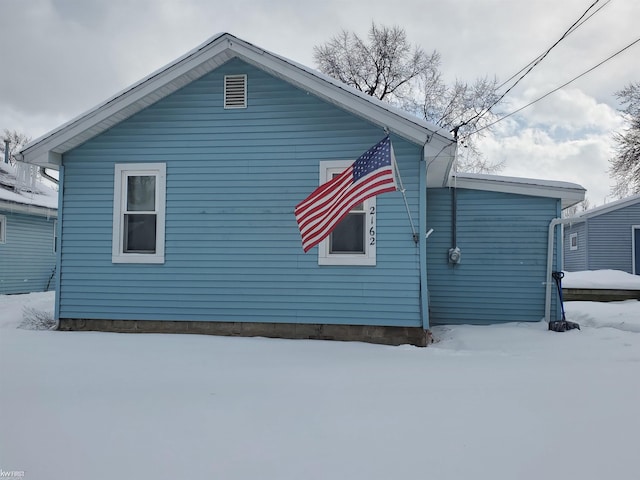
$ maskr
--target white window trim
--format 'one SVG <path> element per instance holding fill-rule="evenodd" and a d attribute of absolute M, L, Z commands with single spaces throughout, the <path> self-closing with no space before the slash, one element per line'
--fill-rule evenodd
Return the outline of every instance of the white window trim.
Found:
<path fill-rule="evenodd" d="M 578 249 L 578 234 L 576 233 L 571 233 L 569 236 L 569 241 L 570 251 L 577 251 Z M 573 245 L 573 240 L 575 237 L 575 245 Z"/>
<path fill-rule="evenodd" d="M 376 205 L 376 197 L 374 196 L 364 201 L 365 219 L 365 226 L 372 234 L 365 242 L 365 254 L 333 254 L 329 252 L 329 236 L 318 244 L 318 265 L 325 265 L 366 266 L 376 266 L 376 246 L 377 242 L 376 233 L 376 220 L 377 216 Z M 320 161 L 319 184 L 321 185 L 331 179 L 331 174 L 337 171 L 342 171 L 350 166 L 354 160 L 333 160 L 329 161 Z"/>
<path fill-rule="evenodd" d="M 166 163 L 132 163 L 128 164 L 115 164 L 114 189 L 113 225 L 112 250 L 112 263 L 147 263 L 160 264 L 164 263 L 165 230 L 166 177 Z M 157 212 L 156 227 L 156 252 L 152 254 L 138 253 L 124 253 L 123 248 L 123 206 L 126 199 L 122 197 L 126 191 L 124 187 L 126 177 L 132 175 L 156 175 L 156 208 Z"/>
<path fill-rule="evenodd" d="M 6 233 L 7 223 L 6 216 L 2 215 L 0 215 L 0 244 L 5 244 L 6 242 Z"/>

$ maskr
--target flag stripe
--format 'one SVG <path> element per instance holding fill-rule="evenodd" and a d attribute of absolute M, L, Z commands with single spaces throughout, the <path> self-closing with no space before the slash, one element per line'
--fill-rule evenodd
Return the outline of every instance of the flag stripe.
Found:
<path fill-rule="evenodd" d="M 338 202 L 343 198 L 345 192 L 351 183 L 351 179 L 347 176 L 345 181 L 341 176 L 334 179 L 335 180 L 341 180 L 330 182 L 331 192 L 329 189 L 325 189 L 324 196 L 316 196 L 312 202 L 306 202 L 306 205 L 301 207 L 296 207 L 295 213 L 297 217 L 303 216 L 310 216 L 305 220 L 299 222 L 299 228 L 301 229 L 316 217 L 318 212 L 322 212 Z"/>
<path fill-rule="evenodd" d="M 396 190 L 392 149 L 389 137 L 386 137 L 368 150 L 351 165 L 337 176 L 317 188 L 305 199 L 295 207 L 295 214 L 302 238 L 303 250 L 306 252 L 326 238 L 355 206 L 376 195 L 387 192 Z"/>
<path fill-rule="evenodd" d="M 302 234 L 307 234 L 309 238 L 315 237 L 315 235 L 312 231 L 324 230 L 335 223 L 337 224 L 336 217 L 342 217 L 341 213 L 348 212 L 354 207 L 368 198 L 387 191 L 391 191 L 395 190 L 395 185 L 390 185 L 390 181 L 381 181 L 376 184 L 371 186 L 371 189 L 365 192 L 355 192 L 349 197 L 345 203 L 337 206 L 330 211 L 326 216 L 319 219 L 320 220 L 305 230 Z"/>
<path fill-rule="evenodd" d="M 386 185 L 393 184 L 393 178 L 389 178 L 390 173 L 383 172 L 366 177 L 363 182 L 357 185 L 351 186 L 340 194 L 339 202 L 333 202 L 329 205 L 326 205 L 321 208 L 312 208 L 302 214 L 310 217 L 306 220 L 300 223 L 300 229 L 303 234 L 307 231 L 310 226 L 315 226 L 322 222 L 323 218 L 330 216 L 338 209 L 342 209 L 346 206 L 351 209 L 364 200 L 362 197 L 366 194 L 368 190 L 376 187 L 381 183 Z M 395 189 L 395 185 L 392 185 L 392 189 Z"/>
<path fill-rule="evenodd" d="M 315 226 L 312 231 L 308 234 L 303 242 L 303 248 L 305 252 L 325 239 L 344 218 L 357 204 L 361 203 L 367 199 L 382 193 L 396 190 L 395 185 L 390 186 L 388 181 L 377 182 L 381 184 L 373 190 L 369 190 L 367 193 L 353 198 L 350 203 L 343 205 L 341 208 L 332 210 L 332 216 L 320 224 Z"/>

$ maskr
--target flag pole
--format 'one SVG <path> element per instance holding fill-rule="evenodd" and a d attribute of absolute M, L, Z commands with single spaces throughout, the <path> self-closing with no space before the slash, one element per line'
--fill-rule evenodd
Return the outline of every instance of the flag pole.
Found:
<path fill-rule="evenodd" d="M 399 187 L 402 194 L 412 232 L 412 236 L 415 243 L 417 245 L 419 241 L 419 237 L 416 232 L 406 196 L 406 191 L 403 185 L 401 177 L 399 167 L 398 169 L 392 142 L 391 145 L 391 155 L 393 167 L 396 176 L 398 180 Z M 388 131 L 386 128 L 385 130 L 388 135 Z"/>

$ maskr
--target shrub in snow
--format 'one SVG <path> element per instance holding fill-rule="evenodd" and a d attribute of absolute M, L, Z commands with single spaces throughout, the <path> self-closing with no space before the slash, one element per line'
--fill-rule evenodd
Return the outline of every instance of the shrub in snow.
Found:
<path fill-rule="evenodd" d="M 25 306 L 23 309 L 23 319 L 18 328 L 33 330 L 51 330 L 55 328 L 56 323 L 51 312 L 40 310 L 30 307 Z"/>

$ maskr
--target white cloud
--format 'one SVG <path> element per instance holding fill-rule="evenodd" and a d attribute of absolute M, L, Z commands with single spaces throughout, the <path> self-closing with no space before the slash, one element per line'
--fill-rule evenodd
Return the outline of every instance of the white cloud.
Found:
<path fill-rule="evenodd" d="M 609 134 L 603 133 L 578 139 L 557 140 L 552 137 L 544 130 L 539 128 L 525 128 L 516 134 L 503 137 L 496 137 L 492 133 L 480 141 L 480 148 L 488 159 L 504 162 L 505 167 L 500 173 L 504 175 L 567 181 L 580 184 L 587 189 L 587 196 L 593 205 L 599 205 L 611 200 L 610 191 L 611 182 L 608 175 L 608 160 L 611 155 L 612 140 Z"/>
<path fill-rule="evenodd" d="M 313 48 L 344 29 L 366 35 L 371 22 L 404 27 L 410 41 L 428 51 L 435 49 L 442 54 L 444 78 L 470 81 L 486 75 L 506 79 L 550 46 L 588 6 L 583 0 L 539 0 L 535 2 L 498 2 L 418 0 L 346 2 L 339 0 L 312 3 L 295 0 L 236 0 L 225 5 L 207 0 L 85 0 L 1 0 L 0 44 L 11 47 L 3 49 L 3 73 L 0 77 L 0 129 L 16 129 L 35 137 L 78 115 L 193 48 L 216 33 L 227 31 L 254 44 L 313 67 Z M 635 61 L 640 44 L 547 99 L 495 126 L 494 133 L 481 141 L 486 155 L 508 160 L 504 173 L 577 181 L 589 188 L 593 203 L 601 203 L 609 188 L 607 172 L 612 132 L 621 129 L 614 92 L 640 77 L 640 62 Z M 567 38 L 508 95 L 507 113 L 565 82 L 637 38 L 637 20 L 640 16 L 640 2 L 610 2 L 596 15 Z"/>

